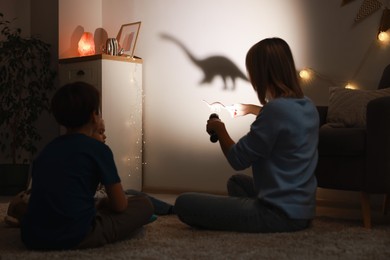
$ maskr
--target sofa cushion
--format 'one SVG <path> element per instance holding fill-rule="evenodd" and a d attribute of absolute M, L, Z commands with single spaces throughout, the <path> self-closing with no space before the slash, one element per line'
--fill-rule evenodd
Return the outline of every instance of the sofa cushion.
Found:
<path fill-rule="evenodd" d="M 366 128 L 335 128 L 328 125 L 330 124 L 326 124 L 320 127 L 319 134 L 319 139 L 318 150 L 320 156 L 355 156 L 364 154 L 366 150 Z"/>
<path fill-rule="evenodd" d="M 381 89 L 375 90 L 357 90 L 333 87 L 328 90 L 330 94 L 329 99 L 327 118 L 327 122 L 329 126 L 336 127 L 351 127 L 366 128 L 366 110 L 368 102 L 376 98 L 386 96 L 390 96 L 390 88 Z"/>

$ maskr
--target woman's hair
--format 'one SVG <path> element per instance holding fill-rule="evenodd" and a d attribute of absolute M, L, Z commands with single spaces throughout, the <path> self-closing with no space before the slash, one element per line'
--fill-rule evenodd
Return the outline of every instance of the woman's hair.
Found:
<path fill-rule="evenodd" d="M 304 96 L 300 86 L 297 73 L 294 62 L 293 56 L 289 46 L 285 41 L 279 38 L 267 38 L 253 45 L 249 50 L 246 57 L 246 68 L 248 72 L 251 83 L 258 96 L 260 102 L 264 105 L 267 103 L 266 99 L 269 94 L 272 98 L 283 97 L 301 98 Z"/>
<path fill-rule="evenodd" d="M 83 82 L 75 82 L 73 83 L 67 84 L 60 88 L 55 94 L 52 99 L 51 104 L 51 109 L 57 122 L 62 125 L 69 128 L 77 128 L 87 124 L 90 120 L 93 113 L 99 114 L 100 102 L 100 94 L 98 90 L 93 86 L 87 83 Z"/>

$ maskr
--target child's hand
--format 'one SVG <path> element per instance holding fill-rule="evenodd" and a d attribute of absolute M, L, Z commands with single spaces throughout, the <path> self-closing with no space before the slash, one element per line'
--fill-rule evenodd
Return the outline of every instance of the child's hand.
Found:
<path fill-rule="evenodd" d="M 95 205 L 96 209 L 107 208 L 108 208 L 109 204 L 108 198 L 97 198 L 99 199 L 95 199 Z"/>

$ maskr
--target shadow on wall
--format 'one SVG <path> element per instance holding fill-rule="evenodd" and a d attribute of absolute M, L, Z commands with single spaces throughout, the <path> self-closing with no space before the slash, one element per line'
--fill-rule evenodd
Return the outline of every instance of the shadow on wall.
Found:
<path fill-rule="evenodd" d="M 85 31 L 83 26 L 78 25 L 74 30 L 71 37 L 70 42 L 70 47 L 61 54 L 61 56 L 68 57 L 77 57 L 79 56 L 78 49 L 78 43 L 81 37 Z M 105 45 L 105 43 L 108 37 L 108 33 L 102 28 L 97 28 L 94 33 L 94 35 L 95 53 L 98 54 L 102 53 Z"/>
<path fill-rule="evenodd" d="M 204 59 L 199 59 L 194 56 L 188 49 L 184 44 L 174 37 L 163 33 L 160 35 L 162 39 L 168 40 L 174 43 L 180 47 L 186 54 L 193 64 L 200 68 L 203 73 L 204 77 L 200 82 L 200 84 L 211 83 L 215 77 L 220 76 L 224 83 L 223 90 L 235 90 L 235 81 L 239 78 L 243 80 L 248 81 L 248 80 L 244 73 L 229 59 L 223 56 L 211 56 Z M 229 78 L 231 82 L 231 87 L 228 87 L 227 82 Z"/>

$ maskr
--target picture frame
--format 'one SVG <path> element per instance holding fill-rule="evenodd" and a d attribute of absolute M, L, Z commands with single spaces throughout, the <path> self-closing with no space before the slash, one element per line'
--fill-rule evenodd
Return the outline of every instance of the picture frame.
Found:
<path fill-rule="evenodd" d="M 141 21 L 140 21 L 132 23 L 124 24 L 123 24 L 120 29 L 117 35 L 117 40 L 119 45 L 119 49 L 123 49 L 123 55 L 127 55 L 131 57 L 134 57 L 134 53 L 138 37 L 139 32 L 141 25 Z"/>

